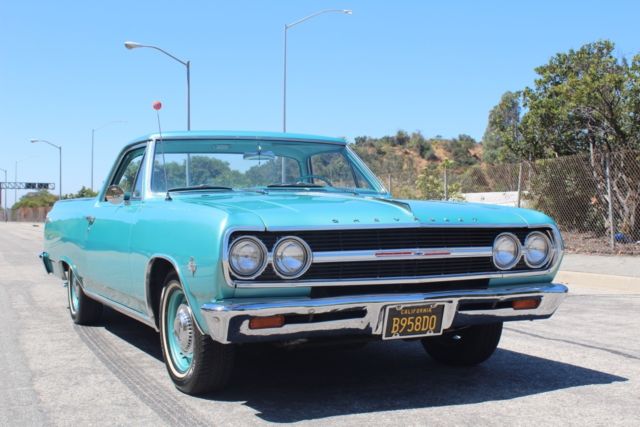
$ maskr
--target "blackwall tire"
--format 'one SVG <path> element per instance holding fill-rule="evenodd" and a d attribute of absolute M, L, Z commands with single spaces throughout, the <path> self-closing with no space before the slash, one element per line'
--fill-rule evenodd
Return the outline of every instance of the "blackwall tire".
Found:
<path fill-rule="evenodd" d="M 429 355 L 438 362 L 448 365 L 457 366 L 471 366 L 479 364 L 487 360 L 493 354 L 497 347 L 501 337 L 503 323 L 495 323 L 493 324 L 471 326 L 460 330 L 446 333 L 440 336 L 424 338 L 421 341 L 424 348 Z"/>

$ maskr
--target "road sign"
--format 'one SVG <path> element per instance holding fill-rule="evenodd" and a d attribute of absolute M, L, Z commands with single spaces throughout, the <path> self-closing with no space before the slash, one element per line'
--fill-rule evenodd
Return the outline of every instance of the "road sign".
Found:
<path fill-rule="evenodd" d="M 28 189 L 35 190 L 51 190 L 55 189 L 55 183 L 25 182 L 0 182 L 0 189 L 7 189 L 7 190 L 11 189 L 20 190 L 25 189 L 30 190 Z"/>

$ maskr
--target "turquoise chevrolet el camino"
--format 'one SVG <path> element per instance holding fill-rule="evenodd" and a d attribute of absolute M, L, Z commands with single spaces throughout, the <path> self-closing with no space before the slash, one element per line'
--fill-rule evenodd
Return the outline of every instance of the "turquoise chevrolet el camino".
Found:
<path fill-rule="evenodd" d="M 428 354 L 438 362 L 453 365 L 475 365 L 489 358 L 498 345 L 504 321 L 550 318 L 566 295 L 567 287 L 551 283 L 562 259 L 563 243 L 554 220 L 537 211 L 467 203 L 393 199 L 383 185 L 342 139 L 297 134 L 195 131 L 154 134 L 136 140 L 122 150 L 97 198 L 58 201 L 45 222 L 44 267 L 67 283 L 70 316 L 76 324 L 96 323 L 105 305 L 158 330 L 167 371 L 179 390 L 193 395 L 223 388 L 228 381 L 233 365 L 235 348 L 245 343 L 411 339 L 420 341 Z"/>

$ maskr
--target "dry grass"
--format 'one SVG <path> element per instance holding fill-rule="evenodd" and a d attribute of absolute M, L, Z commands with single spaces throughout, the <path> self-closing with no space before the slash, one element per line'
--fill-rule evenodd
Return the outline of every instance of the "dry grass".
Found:
<path fill-rule="evenodd" d="M 611 250 L 610 243 L 608 236 L 599 236 L 592 233 L 566 232 L 561 232 L 565 243 L 566 252 L 570 253 L 593 254 L 620 255 L 640 255 L 640 242 L 630 243 L 622 243 L 616 242 L 614 251 Z"/>

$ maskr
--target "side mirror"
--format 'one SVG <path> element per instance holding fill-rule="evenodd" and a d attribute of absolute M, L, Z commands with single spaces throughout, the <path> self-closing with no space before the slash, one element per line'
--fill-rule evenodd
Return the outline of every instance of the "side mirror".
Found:
<path fill-rule="evenodd" d="M 116 205 L 122 204 L 125 200 L 125 193 L 123 189 L 116 185 L 112 185 L 107 188 L 105 195 L 105 199 L 110 203 Z"/>

